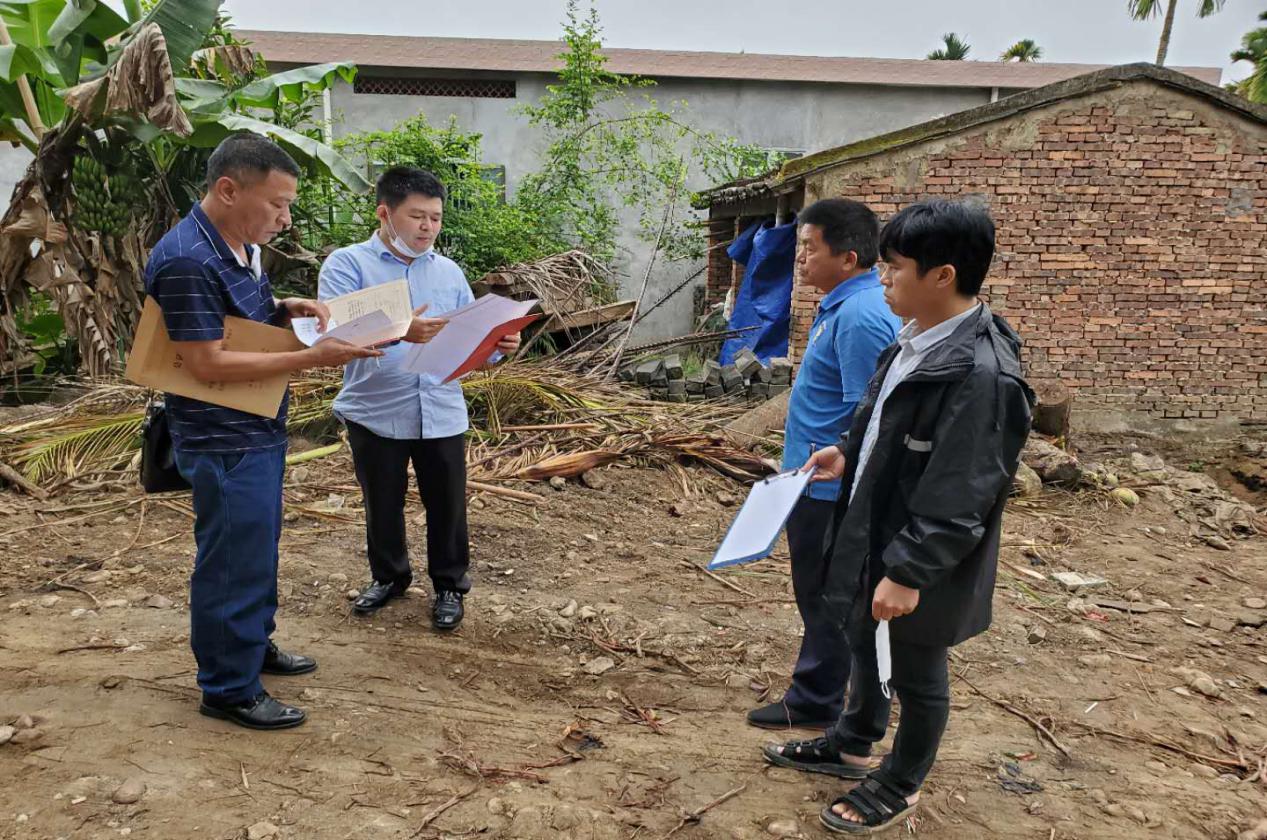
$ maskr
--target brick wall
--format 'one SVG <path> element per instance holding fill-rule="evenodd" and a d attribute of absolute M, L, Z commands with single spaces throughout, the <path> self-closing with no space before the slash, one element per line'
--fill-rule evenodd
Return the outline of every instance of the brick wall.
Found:
<path fill-rule="evenodd" d="M 988 202 L 998 228 L 996 259 L 984 294 L 992 306 L 1010 319 L 1026 342 L 1024 358 L 1031 380 L 1060 379 L 1077 392 L 1078 406 L 1144 412 L 1156 418 L 1267 418 L 1267 129 L 1205 101 L 1149 82 L 1137 82 L 1109 92 L 1091 94 L 954 135 L 824 170 L 806 184 L 806 203 L 830 195 L 866 200 L 883 218 L 923 196 L 979 194 Z M 803 346 L 819 295 L 800 285 L 793 294 L 793 347 Z"/>

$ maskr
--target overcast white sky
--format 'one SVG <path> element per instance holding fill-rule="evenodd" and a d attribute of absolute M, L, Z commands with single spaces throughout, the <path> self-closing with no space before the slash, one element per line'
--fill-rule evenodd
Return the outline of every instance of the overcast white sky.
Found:
<path fill-rule="evenodd" d="M 942 33 L 955 31 L 972 45 L 971 59 L 992 60 L 1017 39 L 1032 38 L 1044 49 L 1044 61 L 1117 64 L 1154 58 L 1162 20 L 1132 21 L 1123 0 L 831 0 L 596 0 L 608 46 L 821 55 L 919 58 L 937 46 Z M 467 37 L 553 39 L 559 36 L 566 0 L 356 0 L 229 0 L 224 6 L 241 28 Z M 1195 17 L 1198 0 L 1180 0 L 1167 64 L 1223 67 L 1225 82 L 1248 74 L 1248 64 L 1231 65 L 1229 55 L 1267 7 L 1267 0 L 1228 0 L 1222 13 L 1202 20 Z"/>

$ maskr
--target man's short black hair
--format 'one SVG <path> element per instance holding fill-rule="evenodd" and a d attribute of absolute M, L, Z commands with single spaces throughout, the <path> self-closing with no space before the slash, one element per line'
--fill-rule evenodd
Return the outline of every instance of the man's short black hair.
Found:
<path fill-rule="evenodd" d="M 206 173 L 208 189 L 222 177 L 230 177 L 241 183 L 264 178 L 272 171 L 276 170 L 297 178 L 300 174 L 300 168 L 289 154 L 273 141 L 261 135 L 249 132 L 242 132 L 230 136 L 221 141 L 208 160 Z"/>
<path fill-rule="evenodd" d="M 885 224 L 880 236 L 880 250 L 885 256 L 898 255 L 915 261 L 921 274 L 941 265 L 951 265 L 955 268 L 957 292 L 964 296 L 977 296 L 983 284 L 995 249 L 995 225 L 986 208 L 978 202 L 926 199 L 902 209 Z"/>
<path fill-rule="evenodd" d="M 438 198 L 443 201 L 446 197 L 446 190 L 443 184 L 433 173 L 416 167 L 406 166 L 396 166 L 388 169 L 378 178 L 376 190 L 378 204 L 384 204 L 390 209 L 395 209 L 412 194 L 418 194 L 431 198 Z"/>
<path fill-rule="evenodd" d="M 818 201 L 801 211 L 798 217 L 798 224 L 811 224 L 820 228 L 823 240 L 833 254 L 837 255 L 853 250 L 857 255 L 859 268 L 869 268 L 877 262 L 879 253 L 878 245 L 880 228 L 878 219 L 873 211 L 864 203 L 842 198 L 831 198 Z"/>

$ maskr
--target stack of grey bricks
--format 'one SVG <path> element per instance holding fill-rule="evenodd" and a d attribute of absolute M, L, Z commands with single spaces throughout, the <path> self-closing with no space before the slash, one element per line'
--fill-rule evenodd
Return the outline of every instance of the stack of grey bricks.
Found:
<path fill-rule="evenodd" d="M 792 386 L 792 365 L 787 358 L 772 358 L 767 367 L 747 348 L 736 354 L 733 362 L 724 366 L 713 360 L 706 361 L 703 367 L 687 376 L 684 372 L 680 356 L 676 354 L 641 362 L 620 371 L 621 380 L 647 388 L 651 398 L 671 402 L 696 402 L 723 399 L 756 403 L 781 395 Z"/>

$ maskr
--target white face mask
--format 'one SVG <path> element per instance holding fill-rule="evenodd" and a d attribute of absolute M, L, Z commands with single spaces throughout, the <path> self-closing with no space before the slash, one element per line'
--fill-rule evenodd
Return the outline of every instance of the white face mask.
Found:
<path fill-rule="evenodd" d="M 408 245 L 398 234 L 390 218 L 390 215 L 386 215 L 386 220 L 393 237 L 391 244 L 393 248 L 403 255 L 412 259 L 416 259 L 426 254 L 428 249 L 419 251 Z"/>

